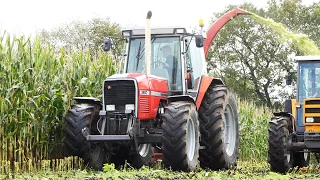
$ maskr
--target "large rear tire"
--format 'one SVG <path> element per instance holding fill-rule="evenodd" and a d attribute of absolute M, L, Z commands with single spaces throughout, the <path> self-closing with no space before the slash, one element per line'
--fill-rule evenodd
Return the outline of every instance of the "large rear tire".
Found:
<path fill-rule="evenodd" d="M 99 106 L 90 104 L 74 104 L 71 108 L 66 114 L 64 118 L 66 123 L 64 130 L 65 134 L 64 145 L 65 143 L 65 152 L 67 156 L 76 156 L 80 157 L 84 160 L 85 164 L 91 167 L 95 170 L 102 170 L 103 165 L 106 159 L 105 156 L 105 152 L 104 145 L 100 143 L 91 143 L 87 141 L 82 133 L 82 129 L 86 127 L 92 132 L 96 132 L 96 129 L 91 129 L 91 123 L 96 122 L 99 118 L 99 110 L 100 110 Z"/>
<path fill-rule="evenodd" d="M 213 170 L 228 169 L 235 167 L 237 164 L 238 149 L 239 139 L 239 128 L 238 115 L 237 102 L 234 96 L 229 92 L 225 86 L 221 85 L 216 85 L 214 86 L 210 86 L 205 94 L 199 110 L 200 129 L 201 135 L 201 140 L 200 144 L 206 148 L 201 150 L 200 151 L 200 166 L 203 168 L 208 168 Z"/>
<path fill-rule="evenodd" d="M 199 151 L 199 129 L 198 114 L 195 105 L 192 103 L 182 101 L 170 103 L 165 109 L 165 111 L 162 117 L 163 119 L 163 125 L 162 123 L 163 133 L 162 143 L 163 161 L 165 168 L 171 168 L 174 170 L 191 171 L 195 171 L 198 163 Z"/>
<path fill-rule="evenodd" d="M 287 143 L 290 143 L 292 140 L 289 129 L 293 129 L 290 127 L 292 127 L 290 121 L 291 121 L 289 117 L 275 116 L 277 117 L 273 117 L 269 123 L 270 124 L 269 131 L 269 146 L 268 153 L 269 159 L 268 161 L 270 165 L 271 171 L 279 173 L 286 173 L 289 169 L 293 167 L 294 161 L 293 152 L 288 150 L 287 147 Z"/>

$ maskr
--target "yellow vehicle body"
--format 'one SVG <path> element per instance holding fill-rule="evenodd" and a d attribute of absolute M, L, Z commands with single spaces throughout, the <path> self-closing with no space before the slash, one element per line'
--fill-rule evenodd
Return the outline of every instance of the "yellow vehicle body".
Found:
<path fill-rule="evenodd" d="M 308 98 L 304 100 L 303 113 L 303 122 L 305 126 L 305 132 L 320 132 L 320 98 Z M 309 118 L 319 119 L 319 121 L 315 122 L 307 122 L 306 119 Z"/>

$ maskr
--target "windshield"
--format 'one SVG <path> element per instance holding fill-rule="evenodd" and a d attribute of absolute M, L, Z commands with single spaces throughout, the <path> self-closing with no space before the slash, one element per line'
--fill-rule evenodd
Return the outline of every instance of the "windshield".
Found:
<path fill-rule="evenodd" d="M 179 37 L 158 37 L 156 38 L 151 38 L 151 64 L 150 73 L 153 75 L 166 78 L 168 81 L 169 90 L 182 90 L 181 64 L 180 51 L 180 44 Z M 136 39 L 131 39 L 129 47 L 129 54 L 127 66 L 127 73 L 132 73 L 136 72 L 141 73 L 145 73 L 145 38 L 134 38 Z"/>
<path fill-rule="evenodd" d="M 299 97 L 298 98 L 299 102 L 302 102 L 305 98 L 312 97 L 320 97 L 320 63 L 301 63 L 299 69 L 300 69 L 299 80 L 299 94 L 298 92 Z"/>

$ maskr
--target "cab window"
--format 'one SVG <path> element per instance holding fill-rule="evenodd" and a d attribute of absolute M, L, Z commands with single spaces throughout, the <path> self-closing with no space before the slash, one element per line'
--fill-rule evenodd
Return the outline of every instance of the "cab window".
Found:
<path fill-rule="evenodd" d="M 191 82 L 189 87 L 187 86 L 188 89 L 192 89 L 197 90 L 200 79 L 203 74 L 203 68 L 201 52 L 202 48 L 200 48 L 196 47 L 195 41 L 194 38 L 188 37 L 186 40 L 185 46 L 186 52 L 186 59 L 187 65 L 186 63 L 187 72 L 191 72 L 191 76 L 190 78 Z"/>

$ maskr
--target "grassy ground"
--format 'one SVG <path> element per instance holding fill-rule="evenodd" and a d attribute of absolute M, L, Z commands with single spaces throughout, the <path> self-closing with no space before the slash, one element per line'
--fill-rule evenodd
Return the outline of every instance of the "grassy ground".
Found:
<path fill-rule="evenodd" d="M 274 173 L 269 171 L 268 163 L 259 163 L 252 161 L 248 161 L 242 162 L 240 161 L 238 165 L 237 169 L 233 170 L 217 171 L 208 171 L 199 169 L 197 172 L 189 173 L 177 172 L 173 172 L 169 170 L 153 169 L 143 168 L 139 170 L 135 170 L 128 167 L 123 170 L 116 170 L 111 166 L 107 164 L 105 172 L 95 172 L 82 170 L 60 171 L 55 171 L 55 172 L 48 170 L 35 173 L 10 174 L 4 175 L 0 175 L 0 179 L 16 179 L 20 180 L 39 179 L 45 180 L 62 179 L 85 179 L 89 180 L 112 179 L 142 179 L 146 180 L 157 179 L 164 179 L 168 180 L 175 179 L 243 179 L 279 179 L 283 180 L 288 179 L 320 179 L 320 173 L 319 166 L 312 165 L 308 168 L 304 168 L 294 172 L 289 173 L 285 175 Z"/>

